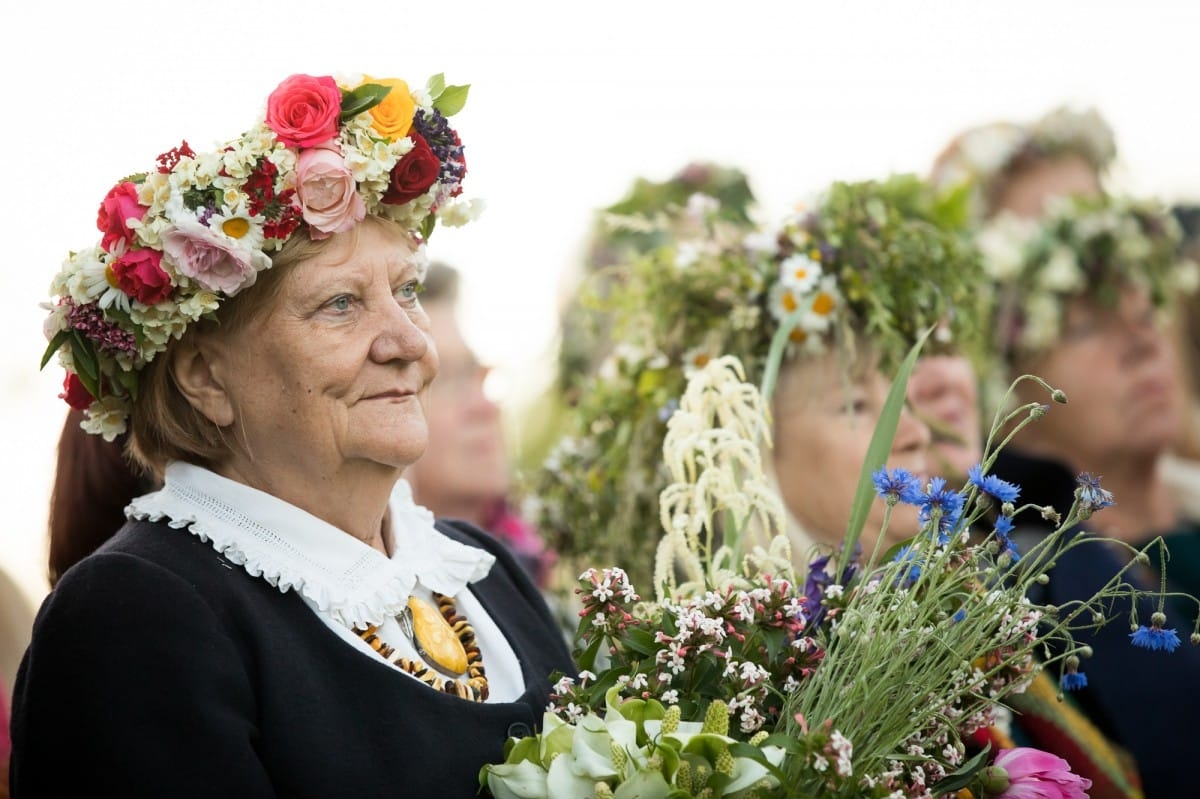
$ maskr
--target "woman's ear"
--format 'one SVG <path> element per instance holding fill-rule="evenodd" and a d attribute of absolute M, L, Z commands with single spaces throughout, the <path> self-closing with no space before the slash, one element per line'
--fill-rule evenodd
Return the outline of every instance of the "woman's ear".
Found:
<path fill-rule="evenodd" d="M 234 422 L 233 402 L 220 375 L 224 374 L 221 348 L 215 346 L 198 336 L 186 336 L 172 349 L 170 366 L 173 378 L 180 391 L 194 408 L 218 427 L 227 427 Z"/>

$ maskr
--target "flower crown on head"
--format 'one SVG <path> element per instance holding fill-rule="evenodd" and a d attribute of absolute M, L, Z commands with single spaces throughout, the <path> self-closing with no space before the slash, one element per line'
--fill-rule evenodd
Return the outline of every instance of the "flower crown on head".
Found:
<path fill-rule="evenodd" d="M 223 300 L 254 284 L 259 272 L 271 267 L 271 258 L 299 229 L 315 240 L 350 230 L 367 215 L 386 217 L 408 228 L 420 244 L 429 238 L 437 221 L 457 227 L 475 217 L 482 205 L 459 198 L 466 169 L 462 143 L 446 119 L 464 107 L 469 86 L 447 86 L 441 74 L 429 79 L 424 91 L 412 91 L 402 79 L 345 78 L 296 74 L 286 79 L 269 96 L 263 116 L 245 133 L 212 152 L 197 153 L 185 142 L 157 158 L 155 169 L 120 180 L 101 201 L 97 222 L 102 237 L 96 245 L 71 253 L 50 287 L 56 299 L 44 328 L 49 342 L 42 366 L 55 354 L 67 372 L 62 397 L 73 407 L 87 412 L 83 428 L 111 440 L 123 433 L 142 369 L 199 318 L 212 316 Z"/>
<path fill-rule="evenodd" d="M 993 193 L 1004 175 L 1031 159 L 1048 158 L 1068 153 L 1080 156 L 1099 174 L 1104 173 L 1116 158 L 1117 150 L 1113 131 L 1105 119 L 1093 108 L 1078 110 L 1060 106 L 1029 125 L 1001 122 L 979 126 L 964 132 L 940 156 L 931 174 L 931 182 L 938 191 L 964 190 L 969 196 L 968 212 L 978 220 L 990 214 Z"/>
<path fill-rule="evenodd" d="M 659 457 L 667 420 L 674 411 L 689 376 L 715 358 L 731 355 L 743 362 L 749 382 L 761 382 L 772 343 L 782 324 L 794 323 L 784 357 L 797 358 L 824 351 L 850 355 L 860 335 L 870 340 L 883 370 L 891 370 L 926 329 L 940 323 L 955 346 L 967 346 L 970 314 L 955 312 L 981 277 L 979 260 L 965 233 L 942 222 L 958 213 L 939 205 L 928 185 L 913 175 L 898 175 L 886 180 L 833 184 L 811 212 L 799 212 L 775 228 L 754 227 L 728 221 L 713 198 L 697 197 L 677 212 L 691 218 L 662 221 L 669 240 L 621 265 L 599 310 L 607 319 L 616 348 L 596 373 L 582 377 L 567 393 L 578 402 L 567 415 L 568 426 L 538 476 L 535 491 L 543 528 L 553 535 L 560 553 L 619 558 L 636 574 L 637 564 L 652 564 L 654 537 L 644 533 L 657 528 L 659 492 L 665 484 Z"/>
<path fill-rule="evenodd" d="M 1088 297 L 1100 303 L 1115 303 L 1122 285 L 1132 284 L 1145 287 L 1155 308 L 1163 309 L 1173 297 L 1196 291 L 1200 274 L 1195 263 L 1180 256 L 1181 228 L 1167 207 L 1155 200 L 1124 197 L 1052 199 L 1043 218 L 1032 220 L 1004 213 L 982 227 L 976 239 L 992 286 L 989 311 L 1002 359 L 1041 352 L 1060 337 L 1066 301 L 1076 297 Z"/>

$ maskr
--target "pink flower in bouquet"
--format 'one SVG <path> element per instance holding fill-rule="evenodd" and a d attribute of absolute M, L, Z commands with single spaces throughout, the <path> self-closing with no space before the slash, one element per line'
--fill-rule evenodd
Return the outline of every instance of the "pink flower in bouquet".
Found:
<path fill-rule="evenodd" d="M 112 263 L 111 268 L 120 289 L 127 295 L 148 306 L 156 304 L 168 298 L 173 288 L 169 275 L 161 267 L 161 252 L 153 249 L 138 249 L 130 251 L 115 259 Z"/>
<path fill-rule="evenodd" d="M 111 252 L 114 244 L 121 241 L 130 242 L 133 238 L 133 233 L 128 226 L 128 219 L 141 220 L 148 209 L 137 201 L 137 186 L 129 181 L 123 181 L 110 190 L 103 200 L 98 212 L 97 225 L 102 234 L 101 246 L 106 250 Z"/>
<path fill-rule="evenodd" d="M 348 231 L 365 216 L 365 202 L 357 190 L 354 178 L 336 142 L 327 142 L 317 147 L 303 150 L 299 155 L 297 166 L 298 195 L 303 209 L 303 217 L 310 227 L 310 236 L 314 239 L 327 238 L 330 234 Z"/>
<path fill-rule="evenodd" d="M 333 78 L 328 76 L 319 77 L 297 74 L 285 79 L 269 96 L 266 114 L 266 124 L 286 146 L 303 147 L 313 147 L 336 136 L 338 120 L 341 110 L 341 92 Z"/>
<path fill-rule="evenodd" d="M 198 222 L 184 221 L 167 228 L 162 234 L 163 252 L 173 260 L 179 273 L 191 278 L 205 289 L 232 297 L 240 290 L 254 284 L 258 272 L 270 266 L 270 258 L 261 250 L 239 247 L 234 240 L 217 232 Z"/>
<path fill-rule="evenodd" d="M 984 795 L 996 799 L 1087 799 L 1092 780 L 1074 774 L 1066 760 L 1038 749 L 1019 747 L 1013 749 L 1001 750 L 990 767 L 984 770 Z"/>

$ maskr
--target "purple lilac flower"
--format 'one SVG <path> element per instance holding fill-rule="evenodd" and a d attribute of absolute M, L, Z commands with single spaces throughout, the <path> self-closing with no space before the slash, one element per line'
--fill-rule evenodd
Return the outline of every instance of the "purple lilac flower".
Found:
<path fill-rule="evenodd" d="M 826 588 L 834 582 L 834 578 L 827 571 L 833 555 L 823 555 L 813 559 L 809 565 L 805 586 L 805 605 L 808 615 L 808 629 L 815 630 L 823 619 L 826 609 L 822 603 Z M 841 585 L 848 585 L 857 571 L 857 566 L 852 563 L 841 576 Z M 861 545 L 856 545 L 855 561 L 861 552 Z"/>
<path fill-rule="evenodd" d="M 115 356 L 123 353 L 136 354 L 138 350 L 136 336 L 115 323 L 104 318 L 103 310 L 95 303 L 79 305 L 69 300 L 70 309 L 65 317 L 71 328 L 80 332 L 95 344 L 99 351 L 110 356 Z"/>
<path fill-rule="evenodd" d="M 438 181 L 446 185 L 456 185 L 461 183 L 466 169 L 463 147 L 458 136 L 450 126 L 446 117 L 438 110 L 427 111 L 419 108 L 414 116 L 413 124 L 418 133 L 425 139 L 441 164 Z"/>

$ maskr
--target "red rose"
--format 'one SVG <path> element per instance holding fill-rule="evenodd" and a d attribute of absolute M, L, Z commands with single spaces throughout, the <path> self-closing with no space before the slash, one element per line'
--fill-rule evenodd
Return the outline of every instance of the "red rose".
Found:
<path fill-rule="evenodd" d="M 146 305 L 154 305 L 168 298 L 173 290 L 170 278 L 161 267 L 161 252 L 151 249 L 131 250 L 111 263 L 111 268 L 119 288 L 126 294 Z"/>
<path fill-rule="evenodd" d="M 409 135 L 415 145 L 393 168 L 390 179 L 390 184 L 382 199 L 385 203 L 399 205 L 407 202 L 425 193 L 437 179 L 441 166 L 440 162 L 425 139 L 413 130 Z"/>
<path fill-rule="evenodd" d="M 58 395 L 61 399 L 65 400 L 70 407 L 77 410 L 86 410 L 90 406 L 94 399 L 84 386 L 76 374 L 68 371 L 63 383 L 63 392 Z"/>
<path fill-rule="evenodd" d="M 102 234 L 102 247 L 109 252 L 117 241 L 131 242 L 134 235 L 128 224 L 129 219 L 141 220 L 148 209 L 137 202 L 137 186 L 127 180 L 111 189 L 102 202 L 98 212 L 97 225 Z"/>
<path fill-rule="evenodd" d="M 311 147 L 337 136 L 337 124 L 341 109 L 341 92 L 333 78 L 328 76 L 316 77 L 297 73 L 286 79 L 271 94 L 267 100 L 266 123 L 284 145 L 294 147 Z"/>

